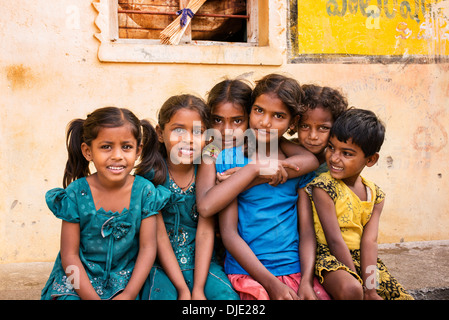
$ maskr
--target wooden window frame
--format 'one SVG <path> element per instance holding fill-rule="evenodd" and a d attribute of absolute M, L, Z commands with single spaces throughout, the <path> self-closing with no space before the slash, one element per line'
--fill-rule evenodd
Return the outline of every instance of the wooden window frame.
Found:
<path fill-rule="evenodd" d="M 281 65 L 283 61 L 283 55 L 276 37 L 270 36 L 277 30 L 271 23 L 269 8 L 269 0 L 247 0 L 250 16 L 248 29 L 250 33 L 248 37 L 249 41 L 245 43 L 233 42 L 193 41 L 176 45 L 162 45 L 158 40 L 150 39 L 123 39 L 118 37 L 118 0 L 97 0 L 92 2 L 93 6 L 99 12 L 94 22 L 100 31 L 94 35 L 100 42 L 98 53 L 98 59 L 103 62 L 167 63 L 217 64 L 246 65 Z"/>
<path fill-rule="evenodd" d="M 258 45 L 258 34 L 257 30 L 258 24 L 256 20 L 257 18 L 257 11 L 252 4 L 256 1 L 246 1 L 246 5 L 248 13 L 235 15 L 223 14 L 203 13 L 197 12 L 194 17 L 208 17 L 231 18 L 234 20 L 246 20 L 246 39 L 243 41 L 235 41 L 235 42 L 247 45 Z M 144 10 L 122 9 L 118 6 L 118 14 L 133 14 L 146 15 L 151 17 L 155 17 L 165 15 L 172 16 L 173 20 L 178 16 L 178 9 L 171 12 L 150 10 Z M 193 41 L 196 44 L 204 44 L 209 45 L 214 43 L 214 40 L 198 40 L 192 39 L 192 22 L 187 27 L 179 43 L 180 44 L 189 44 Z M 190 0 L 179 0 L 180 9 L 186 7 Z M 159 44 L 160 40 L 158 36 L 157 38 L 148 38 L 148 40 L 153 40 L 155 44 Z M 217 44 L 226 43 L 224 40 L 216 40 Z M 119 23 L 119 33 L 118 38 L 120 38 L 120 21 Z M 124 39 L 133 39 L 133 37 L 126 38 Z M 120 0 L 116 1 L 120 4 Z M 138 39 L 145 39 L 143 38 L 135 38 Z M 141 29 L 145 31 L 145 28 Z"/>

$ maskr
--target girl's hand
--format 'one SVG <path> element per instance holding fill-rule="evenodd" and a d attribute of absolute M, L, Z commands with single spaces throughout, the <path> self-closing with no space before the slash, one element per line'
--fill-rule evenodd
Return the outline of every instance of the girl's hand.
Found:
<path fill-rule="evenodd" d="M 276 185 L 284 183 L 287 181 L 288 177 L 287 171 L 285 169 L 282 165 L 280 161 L 274 160 L 275 161 L 270 161 L 270 162 L 268 166 L 263 168 L 263 172 L 266 172 L 268 176 L 271 180 L 268 185 L 274 186 L 278 186 Z M 270 177 L 270 171 L 273 172 Z"/>
<path fill-rule="evenodd" d="M 273 281 L 273 285 L 268 289 L 266 288 L 271 300 L 298 300 L 300 299 L 296 292 L 278 279 L 276 277 L 276 281 Z"/>
<path fill-rule="evenodd" d="M 187 286 L 185 288 L 178 290 L 178 300 L 191 300 L 192 298 L 190 291 Z"/>
<path fill-rule="evenodd" d="M 263 177 L 268 178 L 272 181 L 269 182 L 270 185 L 275 186 L 286 182 L 288 178 L 288 174 L 286 170 L 288 168 L 297 171 L 300 169 L 296 166 L 284 160 L 270 160 L 268 161 L 260 161 L 260 176 Z"/>
<path fill-rule="evenodd" d="M 300 300 L 318 300 L 318 298 L 316 295 L 312 285 L 306 281 L 301 281 L 300 286 L 299 284 L 298 295 Z"/>
<path fill-rule="evenodd" d="M 129 295 L 125 292 L 127 291 L 125 290 L 121 292 L 115 296 L 114 296 L 112 300 L 135 300 L 135 297 L 134 299 Z"/>
<path fill-rule="evenodd" d="M 230 169 L 229 169 L 222 173 L 217 173 L 216 176 L 216 182 L 217 184 L 222 182 L 229 178 L 229 177 L 240 169 L 242 168 L 240 167 L 235 167 Z"/>
<path fill-rule="evenodd" d="M 364 300 L 383 300 L 383 298 L 378 295 L 375 289 L 371 290 L 365 290 L 364 295 Z"/>
<path fill-rule="evenodd" d="M 204 293 L 204 290 L 200 289 L 193 288 L 192 293 L 192 300 L 207 300 L 207 299 Z"/>

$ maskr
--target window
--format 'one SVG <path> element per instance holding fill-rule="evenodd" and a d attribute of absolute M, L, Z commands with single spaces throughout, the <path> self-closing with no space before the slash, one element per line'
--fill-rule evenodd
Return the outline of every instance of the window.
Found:
<path fill-rule="evenodd" d="M 162 44 L 159 38 L 161 31 L 177 18 L 177 11 L 185 6 L 186 0 L 101 0 L 92 2 L 98 13 L 95 23 L 101 32 L 95 35 L 100 42 L 98 56 L 100 61 L 109 62 L 182 63 L 221 64 L 274 65 L 281 65 L 283 60 L 281 52 L 274 38 L 270 40 L 270 16 L 268 10 L 268 0 L 211 0 L 207 1 L 201 6 L 192 19 L 179 44 L 175 45 Z"/>
<path fill-rule="evenodd" d="M 191 41 L 216 41 L 221 42 L 256 43 L 258 39 L 255 39 L 256 34 L 252 28 L 254 24 L 249 20 L 257 17 L 257 11 L 251 14 L 247 13 L 248 6 L 246 0 L 231 0 L 227 1 L 219 0 L 207 0 L 199 9 L 196 13 L 188 26 L 181 43 L 191 43 Z M 119 38 L 130 39 L 154 39 L 159 41 L 160 34 L 168 25 L 174 21 L 178 14 L 178 10 L 184 8 L 189 1 L 182 0 L 174 1 L 158 0 L 154 1 L 146 0 L 142 1 L 130 0 L 118 0 L 118 16 Z"/>

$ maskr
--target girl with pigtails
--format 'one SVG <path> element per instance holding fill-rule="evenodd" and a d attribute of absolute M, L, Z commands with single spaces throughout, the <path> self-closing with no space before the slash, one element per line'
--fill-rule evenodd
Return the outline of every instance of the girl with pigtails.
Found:
<path fill-rule="evenodd" d="M 155 187 L 153 183 L 142 177 L 130 174 L 134 168 L 137 174 L 153 169 L 159 173 L 164 162 L 157 150 L 157 136 L 155 130 L 148 121 L 138 119 L 130 110 L 113 107 L 106 107 L 95 110 L 84 119 L 76 119 L 69 123 L 67 134 L 68 159 L 63 178 L 63 188 L 55 188 L 46 193 L 46 201 L 49 208 L 57 218 L 62 219 L 61 240 L 60 250 L 49 278 L 42 292 L 41 299 L 62 299 L 66 300 L 93 299 L 136 299 L 143 284 L 148 275 L 156 257 L 156 215 L 166 205 L 171 193 L 161 185 Z M 91 173 L 89 167 L 91 161 L 97 172 Z M 161 178 L 156 175 L 153 180 L 157 185 L 157 180 Z M 135 163 L 140 157 L 140 161 L 136 168 Z"/>

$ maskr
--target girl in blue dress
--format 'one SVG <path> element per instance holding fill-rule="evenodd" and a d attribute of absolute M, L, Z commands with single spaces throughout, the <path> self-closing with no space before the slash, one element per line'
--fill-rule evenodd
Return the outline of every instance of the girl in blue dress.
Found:
<path fill-rule="evenodd" d="M 163 105 L 158 116 L 158 124 L 156 128 L 160 145 L 160 152 L 164 156 L 166 165 L 162 171 L 151 170 L 144 176 L 152 181 L 156 173 L 164 178 L 163 186 L 168 187 L 172 194 L 169 202 L 157 219 L 157 239 L 158 258 L 142 290 L 142 299 L 157 300 L 191 299 L 198 300 L 226 300 L 239 298 L 233 289 L 221 265 L 217 263 L 214 253 L 215 221 L 214 217 L 208 218 L 199 217 L 196 205 L 196 188 L 195 184 L 197 167 L 196 163 L 200 156 L 205 143 L 203 137 L 209 123 L 208 111 L 204 101 L 192 95 L 185 94 L 171 97 Z"/>
<path fill-rule="evenodd" d="M 136 169 L 137 173 L 146 171 L 150 168 L 158 169 L 162 164 L 162 160 L 156 149 L 156 132 L 149 122 L 139 120 L 130 110 L 111 107 L 105 107 L 94 111 L 85 119 L 75 119 L 68 126 L 67 138 L 68 158 L 64 174 L 63 184 L 64 188 L 56 188 L 47 192 L 46 197 L 47 204 L 56 217 L 62 219 L 61 247 L 50 276 L 42 292 L 41 298 L 46 300 L 55 299 L 136 299 L 141 288 L 150 271 L 156 256 L 156 215 L 168 201 L 170 194 L 163 186 L 155 187 L 151 182 L 139 176 L 134 176 L 130 174 L 135 167 L 136 160 L 141 156 L 141 161 Z M 90 161 L 95 166 L 96 172 L 91 174 L 89 170 Z"/>

